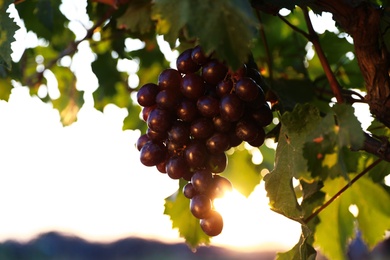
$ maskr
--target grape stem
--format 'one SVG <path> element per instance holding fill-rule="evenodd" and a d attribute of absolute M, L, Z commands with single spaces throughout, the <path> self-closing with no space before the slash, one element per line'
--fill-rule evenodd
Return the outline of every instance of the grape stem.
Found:
<path fill-rule="evenodd" d="M 372 163 L 370 165 L 357 175 L 347 184 L 334 195 L 325 203 L 319 208 L 306 218 L 302 221 L 306 224 L 314 218 L 323 210 L 327 207 L 335 200 L 354 183 L 358 180 L 382 161 L 382 160 L 383 159 L 379 158 Z"/>
<path fill-rule="evenodd" d="M 333 93 L 336 98 L 337 102 L 340 103 L 345 102 L 342 94 L 341 87 L 336 78 L 333 72 L 322 48 L 317 34 L 314 29 L 310 19 L 307 7 L 301 7 L 308 28 L 309 34 L 289 22 L 287 19 L 279 14 L 278 15 L 279 18 L 295 31 L 302 35 L 312 43 L 317 54 L 331 88 Z"/>

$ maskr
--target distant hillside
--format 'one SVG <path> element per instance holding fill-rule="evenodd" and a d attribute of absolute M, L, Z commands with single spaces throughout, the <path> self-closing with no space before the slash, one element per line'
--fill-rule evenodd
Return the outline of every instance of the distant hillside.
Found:
<path fill-rule="evenodd" d="M 58 260 L 117 260 L 121 259 L 132 260 L 195 260 L 203 259 L 218 260 L 251 260 L 253 259 L 270 260 L 274 259 L 276 252 L 272 251 L 268 252 L 254 253 L 245 253 L 233 251 L 219 247 L 200 247 L 194 254 L 185 243 L 175 244 L 167 244 L 155 241 L 136 238 L 126 238 L 109 244 L 97 243 L 92 243 L 77 237 L 69 236 L 54 232 L 42 234 L 42 235 L 26 243 L 21 243 L 14 241 L 7 241 L 0 244 L 0 259 L 3 260 Z"/>

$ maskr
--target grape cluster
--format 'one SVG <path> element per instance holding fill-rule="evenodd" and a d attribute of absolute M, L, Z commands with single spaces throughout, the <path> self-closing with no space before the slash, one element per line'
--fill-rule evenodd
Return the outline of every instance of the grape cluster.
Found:
<path fill-rule="evenodd" d="M 137 147 L 140 152 L 140 161 L 146 166 L 155 166 L 160 172 L 165 173 L 172 179 L 183 179 L 189 182 L 183 188 L 183 195 L 190 200 L 190 210 L 193 215 L 200 220 L 200 226 L 205 233 L 210 236 L 216 236 L 222 231 L 223 225 L 222 217 L 213 207 L 214 198 L 222 197 L 225 191 L 233 189 L 230 181 L 218 174 L 223 172 L 227 165 L 226 151 L 239 145 L 244 141 L 255 147 L 261 146 L 264 142 L 265 134 L 264 127 L 270 124 L 273 118 L 271 110 L 265 99 L 264 92 L 260 85 L 261 76 L 257 70 L 248 67 L 244 64 L 237 71 L 232 71 L 222 62 L 210 55 L 206 55 L 199 45 L 182 52 L 176 60 L 177 69 L 167 68 L 160 73 L 157 84 L 153 83 L 148 83 L 142 86 L 137 93 L 137 100 L 142 109 L 142 116 L 148 127 L 146 133 L 140 136 L 137 142 Z"/>

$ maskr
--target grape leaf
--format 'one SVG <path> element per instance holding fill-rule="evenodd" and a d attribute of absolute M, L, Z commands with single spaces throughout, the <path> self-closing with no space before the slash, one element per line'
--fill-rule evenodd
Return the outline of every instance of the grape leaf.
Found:
<path fill-rule="evenodd" d="M 321 121 L 312 132 L 307 135 L 307 140 L 303 148 L 303 154 L 308 162 L 308 167 L 314 177 L 320 176 L 323 180 L 329 176 L 333 178 L 337 177 L 341 175 L 348 179 L 348 173 L 356 170 L 356 165 L 350 162 L 357 162 L 360 155 L 349 151 L 351 147 L 356 150 L 363 144 L 364 136 L 360 123 L 354 114 L 353 107 L 345 104 L 336 104 L 326 116 Z"/>
<path fill-rule="evenodd" d="M 262 178 L 260 174 L 261 167 L 258 165 L 254 165 L 251 160 L 253 156 L 245 149 L 236 149 L 232 155 L 229 155 L 229 162 L 227 168 L 222 175 L 228 178 L 232 183 L 234 188 L 236 189 L 242 194 L 247 197 L 251 194 L 254 189 L 260 182 Z"/>
<path fill-rule="evenodd" d="M 159 33 L 164 34 L 165 39 L 174 47 L 181 30 L 185 28 L 188 37 L 198 39 L 201 46 L 208 53 L 215 51 L 216 56 L 220 59 L 225 61 L 233 68 L 238 68 L 242 63 L 246 61 L 250 52 L 250 46 L 256 34 L 256 27 L 258 23 L 254 15 L 251 7 L 248 1 L 232 0 L 228 1 L 222 0 L 209 1 L 191 0 L 174 1 L 170 0 L 156 0 L 153 10 L 153 17 L 157 19 L 157 29 Z"/>
<path fill-rule="evenodd" d="M 178 228 L 180 236 L 185 238 L 186 243 L 193 249 L 194 249 L 201 244 L 206 244 L 207 246 L 210 242 L 210 238 L 202 230 L 199 223 L 199 219 L 195 218 L 190 211 L 189 204 L 190 200 L 183 195 L 182 190 L 186 182 L 181 179 L 179 189 L 177 192 L 165 199 L 165 207 L 164 214 L 168 215 L 172 222 L 172 228 Z"/>
<path fill-rule="evenodd" d="M 11 52 L 12 54 L 11 44 L 14 40 L 14 33 L 20 28 L 16 24 L 10 17 L 10 16 L 7 12 L 9 5 L 14 2 L 11 0 L 0 1 L 0 66 L 4 67 L 7 71 L 11 69 L 12 65 Z"/>
<path fill-rule="evenodd" d="M 19 15 L 24 22 L 27 31 L 33 31 L 39 38 L 43 38 L 50 41 L 53 48 L 62 51 L 65 46 L 74 36 L 72 32 L 64 25 L 68 23 L 67 19 L 60 10 L 61 1 L 51 0 L 32 0 L 28 1 L 23 1 L 15 6 L 18 11 Z"/>
<path fill-rule="evenodd" d="M 363 131 L 361 127 L 361 124 L 354 114 L 354 109 L 352 106 L 345 104 L 337 104 L 331 109 L 334 111 L 337 118 L 337 122 L 339 127 L 338 139 L 338 143 L 340 147 L 344 146 L 355 150 L 361 148 L 365 138 Z"/>
<path fill-rule="evenodd" d="M 154 24 L 151 19 L 151 0 L 138 0 L 136 1 L 130 1 L 128 6 L 124 14 L 117 19 L 117 28 L 126 28 L 133 32 L 138 32 L 144 34 L 148 32 L 152 29 Z"/>
<path fill-rule="evenodd" d="M 332 259 L 344 259 L 346 253 L 348 240 L 352 238 L 354 234 L 355 221 L 357 220 L 357 226 L 361 232 L 362 238 L 371 248 L 384 238 L 385 233 L 390 227 L 390 206 L 387 202 L 390 200 L 390 196 L 380 185 L 376 184 L 369 179 L 363 177 L 356 182 L 319 214 L 319 217 L 322 221 L 318 225 L 316 229 L 315 244 L 319 246 L 325 255 Z M 324 184 L 323 190 L 328 194 L 328 198 L 349 183 L 343 178 L 332 179 L 327 180 Z M 356 219 L 349 211 L 350 205 L 356 205 L 359 211 Z M 375 219 L 375 224 L 372 223 L 372 219 Z"/>
<path fill-rule="evenodd" d="M 307 164 L 305 159 L 302 154 L 302 149 L 303 145 L 306 140 L 307 134 L 311 132 L 321 120 L 318 109 L 308 104 L 298 104 L 292 112 L 287 112 L 282 116 L 281 121 L 282 125 L 279 137 L 279 142 L 276 150 L 275 163 L 275 169 L 264 177 L 265 185 L 272 209 L 290 218 L 298 220 L 302 217 L 302 210 L 298 204 L 292 183 L 294 177 L 298 179 L 302 178 L 306 178 L 310 181 L 312 180 L 307 169 Z"/>
<path fill-rule="evenodd" d="M 75 77 L 71 70 L 67 67 L 58 66 L 54 66 L 51 70 L 55 75 L 57 79 L 58 85 L 58 89 L 60 93 L 60 98 L 53 100 L 51 100 L 53 107 L 59 111 L 63 125 L 69 125 L 75 121 L 76 121 L 78 112 L 83 103 L 83 95 L 80 91 L 76 90 L 75 81 Z"/>

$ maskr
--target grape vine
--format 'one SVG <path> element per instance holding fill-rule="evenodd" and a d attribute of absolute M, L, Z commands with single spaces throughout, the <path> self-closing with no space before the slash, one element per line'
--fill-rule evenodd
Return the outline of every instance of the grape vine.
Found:
<path fill-rule="evenodd" d="M 271 109 L 266 101 L 260 74 L 257 70 L 243 64 L 237 71 L 232 71 L 224 62 L 204 53 L 200 45 L 187 49 L 178 56 L 176 63 L 177 69 L 167 68 L 159 74 L 157 83 L 147 83 L 142 86 L 137 93 L 137 100 L 142 109 L 142 116 L 148 127 L 146 133 L 140 136 L 137 142 L 137 148 L 140 152 L 140 161 L 146 166 L 150 167 L 155 166 L 160 173 L 165 173 L 172 179 L 183 179 L 188 182 L 183 188 L 183 195 L 190 200 L 190 212 L 199 220 L 201 229 L 209 236 L 215 236 L 221 234 L 223 227 L 223 219 L 220 213 L 216 211 L 213 205 L 214 199 L 222 197 L 226 191 L 232 190 L 232 184 L 228 179 L 220 175 L 226 168 L 228 161 L 226 151 L 245 142 L 255 147 L 259 147 L 264 143 L 265 133 L 264 127 L 270 124 L 273 118 Z"/>

